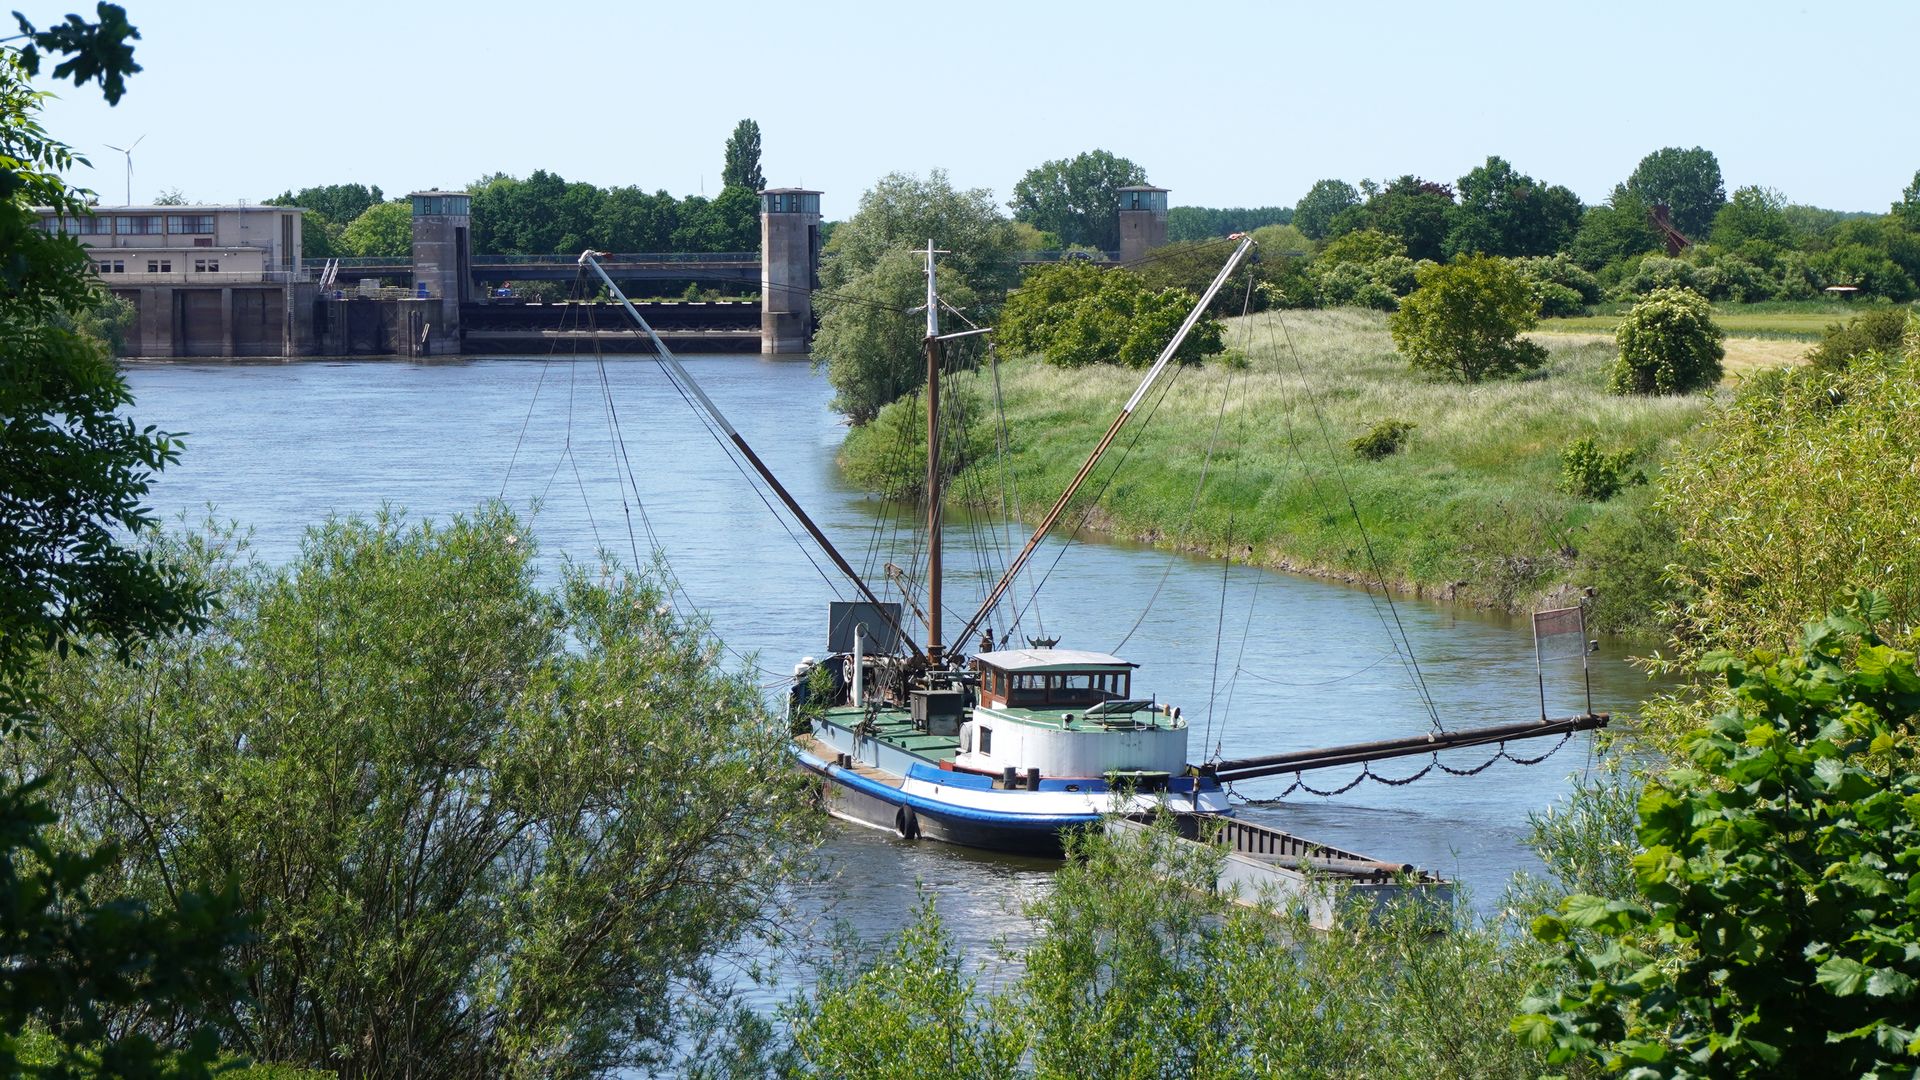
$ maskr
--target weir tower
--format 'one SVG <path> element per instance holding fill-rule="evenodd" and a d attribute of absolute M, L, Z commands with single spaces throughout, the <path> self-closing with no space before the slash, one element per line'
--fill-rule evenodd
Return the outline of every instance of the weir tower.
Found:
<path fill-rule="evenodd" d="M 1119 197 L 1118 218 L 1120 243 L 1119 256 L 1123 263 L 1137 262 L 1150 251 L 1167 243 L 1168 189 L 1147 185 L 1137 185 L 1117 188 Z"/>
<path fill-rule="evenodd" d="M 452 355 L 462 351 L 460 305 L 471 298 L 470 195 L 465 192 L 432 190 L 411 193 L 412 221 L 413 279 L 420 310 L 409 318 L 404 329 L 415 347 L 408 355 Z"/>
<path fill-rule="evenodd" d="M 811 298 L 819 259 L 820 192 L 798 188 L 772 188 L 761 191 L 761 354 L 795 354 L 809 351 L 813 323 Z"/>

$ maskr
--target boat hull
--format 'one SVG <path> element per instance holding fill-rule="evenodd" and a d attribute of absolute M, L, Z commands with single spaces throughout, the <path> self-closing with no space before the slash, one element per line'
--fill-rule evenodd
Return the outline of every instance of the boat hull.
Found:
<path fill-rule="evenodd" d="M 824 808 L 836 817 L 907 839 L 930 839 L 994 852 L 1059 858 L 1065 835 L 1075 829 L 1096 827 L 1108 813 L 1146 814 L 1163 807 L 1177 812 L 1219 816 L 1227 812 L 1223 792 L 1213 791 L 1117 795 L 1106 791 L 1031 791 L 994 789 L 974 778 L 918 766 L 906 778 L 844 766 L 797 746 L 793 749 L 799 766 L 818 778 Z"/>

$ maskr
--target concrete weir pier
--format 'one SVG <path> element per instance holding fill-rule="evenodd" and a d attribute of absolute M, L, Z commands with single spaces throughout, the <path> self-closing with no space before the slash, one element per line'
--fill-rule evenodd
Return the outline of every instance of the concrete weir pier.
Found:
<path fill-rule="evenodd" d="M 141 359 L 345 356 L 437 357 L 477 353 L 528 354 L 596 347 L 610 351 L 644 351 L 625 313 L 591 304 L 539 303 L 495 294 L 503 281 L 573 281 L 578 252 L 538 256 L 476 256 L 472 250 L 471 196 L 463 191 L 424 190 L 411 193 L 412 241 L 410 259 L 302 259 L 302 208 L 279 206 L 98 206 L 90 217 L 41 213 L 43 230 L 75 236 L 87 249 L 102 285 L 137 312 L 126 352 Z M 662 302 L 637 304 L 675 350 L 805 354 L 816 326 L 811 300 L 820 258 L 820 191 L 777 187 L 761 192 L 761 252 L 610 255 L 602 263 L 622 283 L 733 282 L 759 286 L 760 301 Z"/>

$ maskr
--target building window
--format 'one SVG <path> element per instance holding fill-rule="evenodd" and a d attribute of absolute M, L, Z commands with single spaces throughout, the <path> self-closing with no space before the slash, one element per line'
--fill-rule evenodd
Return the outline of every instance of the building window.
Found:
<path fill-rule="evenodd" d="M 125 265 L 123 260 L 102 260 L 95 264 L 96 272 L 100 274 L 119 273 L 125 273 Z"/>
<path fill-rule="evenodd" d="M 217 259 L 194 259 L 194 268 L 195 272 L 218 272 L 220 268 L 219 263 Z"/>
<path fill-rule="evenodd" d="M 158 215 L 124 216 L 114 218 L 115 233 L 119 235 L 158 235 L 162 233 L 163 217 Z"/>
<path fill-rule="evenodd" d="M 214 215 L 205 215 L 168 215 L 167 220 L 167 232 L 178 235 L 205 235 L 214 233 Z"/>
<path fill-rule="evenodd" d="M 148 260 L 147 273 L 171 273 L 171 263 L 170 259 L 162 259 L 160 260 Z"/>

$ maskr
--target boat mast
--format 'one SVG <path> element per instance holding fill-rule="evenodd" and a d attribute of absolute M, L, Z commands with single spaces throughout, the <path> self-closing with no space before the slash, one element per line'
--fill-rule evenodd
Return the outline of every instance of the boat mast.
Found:
<path fill-rule="evenodd" d="M 1255 242 L 1249 234 L 1244 236 L 1161 353 L 1067 487 L 1060 495 L 974 615 L 955 638 L 966 642 L 989 614 L 1041 542 L 1057 522 L 1070 500 L 1112 443 L 1119 431 L 1142 400 L 1232 272 Z"/>
<path fill-rule="evenodd" d="M 588 249 L 579 258 L 580 265 L 592 268 L 629 315 L 647 335 L 673 378 L 690 392 L 696 403 L 716 424 L 806 530 L 820 548 L 888 624 L 895 636 L 918 656 L 921 649 L 900 626 L 891 608 L 884 604 L 839 552 L 792 495 L 758 456 L 699 384 L 695 381 L 597 260 L 599 253 Z"/>
<path fill-rule="evenodd" d="M 926 296 L 926 334 L 925 338 L 927 443 L 927 467 L 925 489 L 927 499 L 928 557 L 929 561 L 926 652 L 930 668 L 941 667 L 943 646 L 941 632 L 942 588 L 942 523 L 943 495 L 940 482 L 939 384 L 942 355 L 940 342 L 934 256 L 937 252 L 930 237 L 925 250 Z"/>

